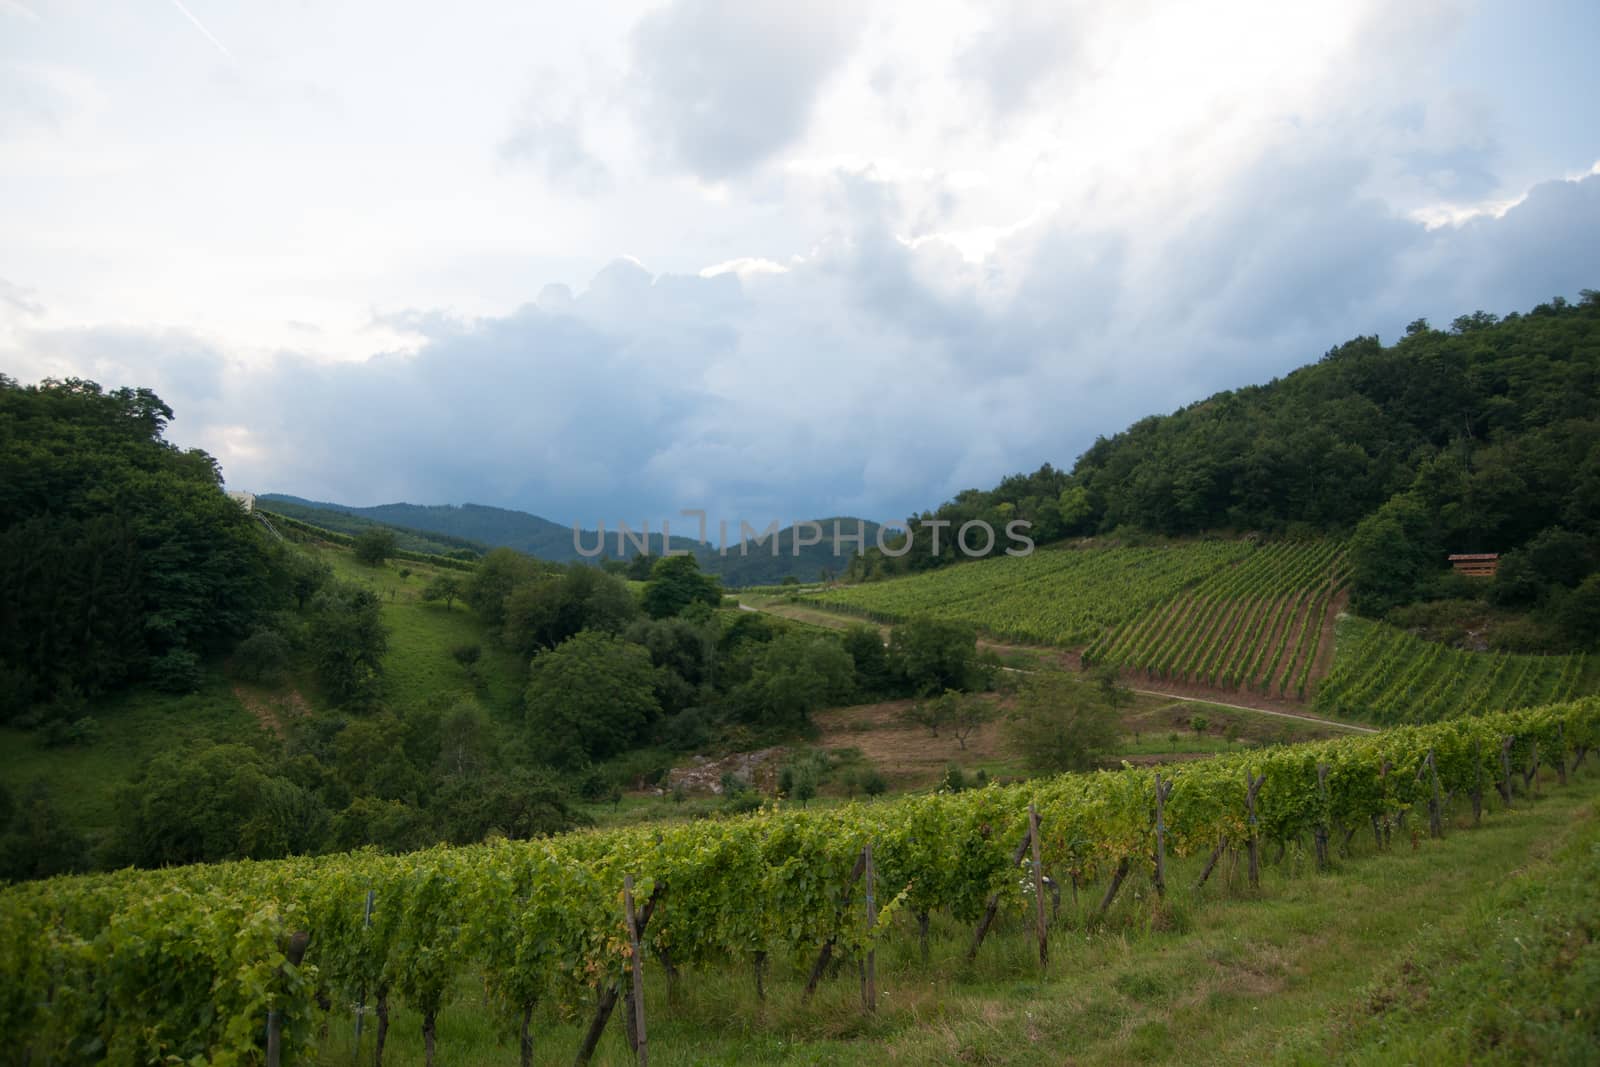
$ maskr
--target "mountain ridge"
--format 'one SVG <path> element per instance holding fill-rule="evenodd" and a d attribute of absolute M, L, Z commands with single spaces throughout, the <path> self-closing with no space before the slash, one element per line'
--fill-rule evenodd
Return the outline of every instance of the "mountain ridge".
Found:
<path fill-rule="evenodd" d="M 526 511 L 472 503 L 425 505 L 404 502 L 362 507 L 271 492 L 256 497 L 265 506 L 282 508 L 293 517 L 341 515 L 406 531 L 448 538 L 486 548 L 508 547 L 543 560 L 562 563 L 632 558 L 647 531 L 651 554 L 661 554 L 661 532 L 646 523 L 629 535 L 619 529 L 577 530 Z M 673 534 L 669 548 L 694 554 L 707 572 L 715 575 L 730 587 L 777 584 L 789 576 L 809 582 L 824 570 L 842 574 L 854 554 L 834 556 L 831 540 L 832 523 L 862 523 L 866 547 L 873 543 L 879 524 L 851 516 L 830 516 L 811 520 L 823 530 L 820 543 L 795 545 L 795 524 L 779 529 L 774 553 L 762 530 L 744 552 L 738 552 L 739 542 L 731 543 L 725 555 L 717 544 Z"/>

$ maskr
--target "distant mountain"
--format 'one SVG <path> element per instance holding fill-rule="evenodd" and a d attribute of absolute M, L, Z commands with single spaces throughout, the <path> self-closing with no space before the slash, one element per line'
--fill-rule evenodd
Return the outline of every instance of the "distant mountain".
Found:
<path fill-rule="evenodd" d="M 816 581 L 824 570 L 835 576 L 841 576 L 858 550 L 853 540 L 859 522 L 864 535 L 861 549 L 874 546 L 879 524 L 850 517 L 831 517 L 814 521 L 819 530 L 807 530 L 801 535 L 806 541 L 819 536 L 819 544 L 803 544 L 795 554 L 796 526 L 785 527 L 777 533 L 777 553 L 773 552 L 770 540 L 748 545 L 742 556 L 738 545 L 731 545 L 724 557 L 716 545 L 697 549 L 703 569 L 718 576 L 727 588 L 777 584 L 790 575 L 804 582 Z M 840 541 L 838 555 L 834 550 L 833 533 L 835 521 L 838 525 Z"/>
<path fill-rule="evenodd" d="M 404 503 L 357 507 L 269 492 L 258 497 L 262 506 L 343 532 L 359 533 L 367 524 L 378 523 L 405 532 L 437 535 L 461 546 L 509 547 L 544 560 L 568 562 L 584 559 L 575 546 L 573 528 L 521 511 L 481 505 L 420 505 Z M 777 584 L 790 575 L 804 581 L 815 581 L 824 570 L 842 574 L 856 548 L 841 540 L 841 555 L 835 555 L 832 540 L 833 522 L 838 521 L 841 538 L 854 536 L 857 521 L 862 521 L 866 546 L 873 545 L 878 524 L 844 517 L 817 520 L 821 538 L 818 544 L 802 544 L 796 555 L 794 526 L 778 530 L 776 555 L 770 539 L 748 545 L 743 555 L 736 543 L 723 555 L 715 542 L 705 547 L 692 538 L 672 535 L 672 549 L 697 554 L 705 571 L 717 575 L 727 587 Z M 631 558 L 637 551 L 634 540 L 625 541 L 619 554 L 617 529 L 606 530 L 602 555 L 591 558 Z M 595 546 L 600 533 L 582 529 L 576 539 L 587 551 Z M 649 543 L 653 555 L 662 552 L 660 529 L 652 524 Z M 801 537 L 808 541 L 816 532 L 807 530 Z M 683 528 L 693 528 L 688 519 Z"/>
<path fill-rule="evenodd" d="M 357 514 L 358 509 L 347 510 L 338 505 L 314 502 L 279 494 L 257 496 L 257 505 L 260 509 L 339 533 L 356 536 L 371 528 L 382 528 L 394 533 L 397 547 L 402 550 L 440 555 L 447 555 L 464 549 L 481 556 L 490 546 L 478 541 L 433 531 L 414 528 Z"/>

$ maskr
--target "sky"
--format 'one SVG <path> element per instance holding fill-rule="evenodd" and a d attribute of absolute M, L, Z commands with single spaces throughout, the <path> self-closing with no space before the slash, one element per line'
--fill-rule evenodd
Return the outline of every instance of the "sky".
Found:
<path fill-rule="evenodd" d="M 708 0 L 575 5 L 316 0 L 0 0 L 0 371 L 24 382 L 72 376 L 155 389 L 177 412 L 168 439 L 216 455 L 231 487 L 357 504 L 481 502 L 587 525 L 674 517 L 684 508 L 754 525 L 842 513 L 893 520 L 1047 462 L 1066 468 L 1097 437 L 1223 389 L 1269 380 L 1360 334 L 1394 340 L 1411 320 L 1514 310 L 1600 286 L 1600 77 L 1600 4 L 1164 2 L 790 3 Z"/>

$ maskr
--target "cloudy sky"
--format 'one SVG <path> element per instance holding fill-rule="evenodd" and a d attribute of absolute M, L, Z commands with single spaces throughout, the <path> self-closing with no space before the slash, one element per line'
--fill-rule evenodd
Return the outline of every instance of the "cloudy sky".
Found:
<path fill-rule="evenodd" d="M 1599 4 L 1543 3 L 914 3 L 681 0 L 593 5 L 223 0 L 0 0 L 0 370 L 24 381 L 70 374 L 155 388 L 178 412 L 169 436 L 217 455 L 232 486 L 355 503 L 469 501 L 524 508 L 565 522 L 657 518 L 691 506 L 754 523 L 841 512 L 891 519 L 1046 461 L 1068 466 L 1093 437 L 1224 388 L 1270 379 L 1361 333 L 1393 339 L 1412 318 L 1514 310 L 1600 284 Z"/>

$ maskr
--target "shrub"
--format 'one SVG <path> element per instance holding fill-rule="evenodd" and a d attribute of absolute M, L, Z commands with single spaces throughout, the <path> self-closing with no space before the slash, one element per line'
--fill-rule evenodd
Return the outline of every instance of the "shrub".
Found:
<path fill-rule="evenodd" d="M 246 681 L 271 684 L 280 681 L 290 665 L 291 651 L 289 643 L 283 635 L 271 630 L 260 630 L 244 640 L 235 648 L 233 660 L 234 671 L 237 676 Z"/>
<path fill-rule="evenodd" d="M 186 694 L 199 689 L 203 676 L 199 657 L 189 649 L 175 648 L 152 662 L 150 672 L 150 681 L 160 691 L 173 694 Z"/>

